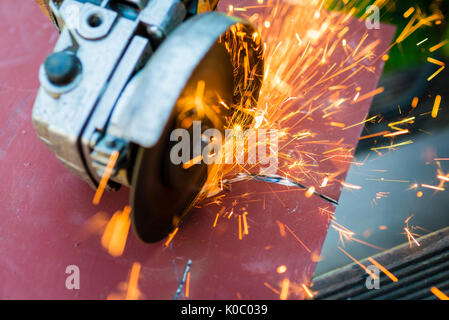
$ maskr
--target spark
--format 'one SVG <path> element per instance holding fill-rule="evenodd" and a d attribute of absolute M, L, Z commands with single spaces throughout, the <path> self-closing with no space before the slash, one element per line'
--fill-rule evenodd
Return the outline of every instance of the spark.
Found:
<path fill-rule="evenodd" d="M 411 15 L 415 10 L 415 8 L 414 7 L 410 7 L 405 13 L 404 11 L 403 17 L 406 18 L 410 17 Z"/>
<path fill-rule="evenodd" d="M 438 114 L 439 109 L 441 101 L 441 96 L 439 95 L 437 95 L 435 99 L 435 100 L 431 115 L 434 118 L 436 118 Z"/>
<path fill-rule="evenodd" d="M 436 186 L 434 186 L 426 184 L 421 184 L 421 187 L 427 188 L 439 191 L 445 191 L 445 188 L 440 187 Z"/>
<path fill-rule="evenodd" d="M 131 211 L 131 207 L 127 206 L 122 211 L 118 211 L 115 213 L 107 224 L 101 239 L 101 243 L 103 247 L 107 250 L 109 254 L 115 257 L 121 256 L 124 251 L 128 235 L 131 221 L 129 216 Z"/>
<path fill-rule="evenodd" d="M 407 227 L 404 227 L 404 231 L 405 230 L 411 246 L 411 241 L 409 240 L 411 240 L 418 246 L 420 246 L 419 242 L 418 242 L 412 234 Z"/>
<path fill-rule="evenodd" d="M 311 290 L 304 284 L 302 284 L 302 287 L 306 293 L 310 298 L 313 298 L 314 296 Z"/>
<path fill-rule="evenodd" d="M 436 21 L 442 17 L 441 14 L 437 14 L 437 13 L 431 15 L 427 17 L 419 18 L 420 14 L 420 12 L 416 12 L 410 20 L 406 27 L 403 30 L 394 43 L 398 44 L 402 42 L 417 30 L 423 26 L 432 22 Z"/>
<path fill-rule="evenodd" d="M 328 177 L 325 177 L 322 182 L 321 186 L 322 188 L 327 186 L 329 179 Z"/>
<path fill-rule="evenodd" d="M 362 189 L 362 187 L 357 185 L 350 184 L 345 182 L 341 182 L 342 185 L 347 188 L 352 189 L 358 190 Z"/>
<path fill-rule="evenodd" d="M 217 224 L 218 219 L 220 215 L 220 213 L 217 213 L 216 217 L 213 224 L 213 228 L 215 228 Z"/>
<path fill-rule="evenodd" d="M 399 135 L 411 133 L 410 132 L 408 129 L 404 129 L 404 130 L 397 131 L 392 133 L 385 134 L 384 137 L 391 137 Z"/>
<path fill-rule="evenodd" d="M 140 262 L 134 262 L 129 273 L 128 280 L 127 282 L 120 282 L 118 288 L 119 286 L 119 293 L 112 293 L 107 296 L 107 300 L 117 300 L 121 299 L 130 300 L 137 300 L 143 296 L 141 292 L 138 287 L 138 281 L 140 276 L 141 266 Z"/>
<path fill-rule="evenodd" d="M 171 232 L 169 236 L 168 237 L 168 238 L 165 243 L 165 247 L 168 247 L 176 234 L 178 232 L 179 228 L 180 227 L 176 227 L 172 233 Z"/>
<path fill-rule="evenodd" d="M 246 216 L 248 213 L 246 212 L 242 215 L 244 231 L 243 232 L 244 235 L 248 235 L 249 234 L 248 225 L 247 221 Z"/>
<path fill-rule="evenodd" d="M 140 291 L 138 288 L 138 284 L 139 276 L 141 268 L 141 264 L 137 262 L 135 262 L 132 267 L 130 274 L 126 296 L 125 300 L 136 300 L 138 299 L 140 295 Z"/>
<path fill-rule="evenodd" d="M 441 66 L 438 70 L 427 79 L 427 81 L 430 81 L 440 73 L 445 67 L 446 66 Z"/>
<path fill-rule="evenodd" d="M 284 278 L 284 281 L 283 279 L 281 289 L 280 296 L 280 300 L 286 300 L 288 297 L 290 282 L 291 281 L 287 278 Z"/>
<path fill-rule="evenodd" d="M 364 140 L 365 139 L 372 138 L 380 136 L 384 136 L 386 134 L 392 133 L 389 131 L 383 131 L 381 132 L 376 133 L 368 135 L 367 135 L 360 137 L 359 141 L 360 140 Z"/>
<path fill-rule="evenodd" d="M 332 121 L 331 123 L 330 121 L 330 125 L 335 127 L 344 128 L 345 126 L 345 124 L 340 122 L 336 122 Z"/>
<path fill-rule="evenodd" d="M 286 237 L 285 227 L 284 224 L 278 221 L 276 221 L 277 225 L 278 225 L 280 234 L 282 237 Z"/>
<path fill-rule="evenodd" d="M 441 291 L 437 288 L 436 287 L 432 287 L 430 290 L 433 294 L 441 300 L 449 300 L 449 296 L 448 296 Z"/>
<path fill-rule="evenodd" d="M 388 123 L 388 126 L 391 127 L 391 128 L 399 131 L 401 130 L 403 130 L 395 125 L 406 123 L 414 123 L 415 117 L 408 117 L 410 118 L 403 119 L 399 121 Z"/>
<path fill-rule="evenodd" d="M 239 240 L 242 240 L 242 225 L 241 227 L 242 222 L 241 215 L 239 215 L 238 218 L 238 225 L 239 231 L 238 236 Z"/>
<path fill-rule="evenodd" d="M 305 248 L 307 252 L 311 253 L 311 251 L 299 238 L 290 228 L 290 227 L 284 224 L 285 227 L 296 240 Z"/>
<path fill-rule="evenodd" d="M 280 265 L 282 266 L 277 267 L 276 272 L 277 270 L 277 273 L 281 274 L 286 272 L 287 268 L 285 265 Z"/>
<path fill-rule="evenodd" d="M 357 260 L 349 254 L 349 253 L 339 246 L 338 245 L 338 249 L 341 251 L 358 265 L 367 273 L 371 276 L 372 279 L 378 279 L 378 277 L 373 273 Z"/>
<path fill-rule="evenodd" d="M 368 257 L 368 260 L 372 263 L 386 275 L 394 282 L 397 282 L 398 280 L 399 279 L 395 276 L 388 270 L 378 262 L 371 257 Z"/>
<path fill-rule="evenodd" d="M 264 281 L 264 286 L 265 286 L 269 289 L 273 291 L 275 294 L 280 295 L 280 292 L 271 286 L 269 283 L 265 282 Z"/>
<path fill-rule="evenodd" d="M 417 46 L 419 46 L 428 40 L 428 38 L 425 38 L 425 39 L 421 41 L 418 43 L 417 42 Z"/>
<path fill-rule="evenodd" d="M 346 130 L 356 126 L 366 124 L 364 123 L 369 122 L 377 118 L 377 114 L 376 116 L 370 117 L 370 118 L 358 123 L 348 126 L 342 129 L 345 130 Z"/>
<path fill-rule="evenodd" d="M 119 156 L 119 152 L 117 151 L 113 151 L 110 157 L 105 170 L 102 177 L 92 202 L 94 205 L 98 205 L 106 187 L 110 177 L 116 164 L 117 160 Z"/>
<path fill-rule="evenodd" d="M 449 177 L 447 176 L 438 175 L 437 178 L 444 181 L 449 182 Z"/>
<path fill-rule="evenodd" d="M 448 43 L 448 40 L 447 39 L 434 46 L 430 48 L 429 49 L 430 52 L 433 52 L 437 50 L 442 47 Z"/>
<path fill-rule="evenodd" d="M 361 96 L 355 101 L 352 103 L 356 102 L 360 102 L 362 101 L 373 97 L 384 92 L 384 87 L 380 87 L 376 89 Z"/>
<path fill-rule="evenodd" d="M 376 151 L 374 150 L 385 149 L 390 149 L 401 146 L 411 144 L 414 142 L 411 140 L 406 141 L 401 143 L 390 145 L 391 146 L 375 147 L 371 148 L 371 150 L 372 150 Z"/>
<path fill-rule="evenodd" d="M 187 162 L 182 165 L 184 170 L 186 170 L 199 163 L 203 160 L 203 156 L 201 155 L 199 155 Z"/>
<path fill-rule="evenodd" d="M 190 282 L 190 270 L 187 274 L 186 282 L 185 295 L 186 298 L 189 298 Z"/>
<path fill-rule="evenodd" d="M 313 187 L 309 187 L 306 192 L 305 195 L 307 198 L 311 197 L 314 193 L 315 192 L 315 188 L 312 186 Z"/>
<path fill-rule="evenodd" d="M 433 74 L 426 80 L 429 81 L 430 81 L 440 73 L 445 67 L 445 63 L 441 61 L 428 57 L 427 60 L 429 62 L 437 65 L 441 67 Z"/>

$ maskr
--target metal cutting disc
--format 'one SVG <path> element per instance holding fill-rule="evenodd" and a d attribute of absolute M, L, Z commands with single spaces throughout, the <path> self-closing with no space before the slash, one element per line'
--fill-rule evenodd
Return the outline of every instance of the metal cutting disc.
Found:
<path fill-rule="evenodd" d="M 197 198 L 207 178 L 210 167 L 203 162 L 191 166 L 187 168 L 181 164 L 175 166 L 170 159 L 170 149 L 176 142 L 170 142 L 170 134 L 174 129 L 183 128 L 191 133 L 191 121 L 200 120 L 203 132 L 209 128 L 215 128 L 221 131 L 240 113 L 238 105 L 245 105 L 246 109 L 257 101 L 263 72 L 262 47 L 256 38 L 254 29 L 240 20 L 217 13 L 208 13 L 191 19 L 177 30 L 157 49 L 157 56 L 151 58 L 155 64 L 159 58 L 161 68 L 172 76 L 176 74 L 176 80 L 185 79 L 185 86 L 179 91 L 174 90 L 173 94 L 177 97 L 163 131 L 160 135 L 157 143 L 149 147 L 139 146 L 132 174 L 130 199 L 133 210 L 133 228 L 140 239 L 145 242 L 155 242 L 162 239 L 178 226 Z M 145 81 L 139 88 L 151 91 L 149 105 L 159 101 L 157 88 L 145 88 Z M 205 110 L 198 110 L 195 99 L 198 94 L 198 86 L 202 83 L 203 87 L 201 91 L 202 102 Z M 157 85 L 170 87 L 171 83 L 166 78 L 161 78 Z M 182 63 L 190 63 L 192 68 L 176 68 Z M 195 43 L 199 38 L 203 41 L 196 51 Z M 185 61 L 179 59 L 185 49 Z M 206 143 L 191 140 L 192 150 L 195 143 Z M 209 41 L 210 45 L 205 48 L 204 41 Z M 171 54 L 172 50 L 179 50 L 175 55 Z"/>

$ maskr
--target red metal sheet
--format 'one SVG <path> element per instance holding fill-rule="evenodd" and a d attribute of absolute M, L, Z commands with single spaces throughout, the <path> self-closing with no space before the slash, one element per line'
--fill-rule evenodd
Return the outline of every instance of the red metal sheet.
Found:
<path fill-rule="evenodd" d="M 288 298 L 295 299 L 305 296 L 302 284 L 308 285 L 321 249 L 334 208 L 331 204 L 317 197 L 306 198 L 303 190 L 255 181 L 235 183 L 220 204 L 211 203 L 215 198 L 206 200 L 190 214 L 168 247 L 163 242 L 151 245 L 141 244 L 131 232 L 124 253 L 120 258 L 112 258 L 101 246 L 99 235 L 85 235 L 83 227 L 90 217 L 99 211 L 112 213 L 128 204 L 128 190 L 105 194 L 99 207 L 92 205 L 93 190 L 66 171 L 54 156 L 36 137 L 31 122 L 31 112 L 38 85 L 38 69 L 43 60 L 51 51 L 57 38 L 57 33 L 33 1 L 1 1 L 0 7 L 0 106 L 2 113 L 0 120 L 0 215 L 0 299 L 105 299 L 112 293 L 122 293 L 120 282 L 126 282 L 133 262 L 140 262 L 142 266 L 139 279 L 140 297 L 148 299 L 173 299 L 187 263 L 191 259 L 189 294 L 191 299 L 278 299 L 282 281 L 288 277 L 290 284 Z M 350 159 L 327 159 L 326 152 L 336 147 L 318 143 L 295 143 L 286 148 L 300 155 L 305 151 L 321 156 L 314 158 L 320 173 L 290 171 L 293 176 L 302 176 L 305 183 L 318 187 L 324 172 L 336 174 L 331 184 L 323 192 L 337 200 L 348 168 Z M 345 130 L 329 125 L 329 118 L 313 117 L 300 122 L 300 130 L 308 129 L 315 134 L 308 140 L 339 142 L 342 138 L 351 155 L 361 132 L 361 125 Z M 365 30 L 363 22 L 353 20 L 347 38 L 358 41 L 367 33 L 366 44 L 380 39 L 379 45 L 374 50 L 374 56 L 378 57 L 387 51 L 394 29 L 383 25 L 381 30 Z M 370 98 L 359 103 L 350 104 L 333 118 L 347 125 L 362 121 L 369 110 Z M 383 63 L 380 59 L 372 59 L 356 78 L 365 93 L 376 87 Z M 79 290 L 68 290 L 65 285 L 67 265 L 77 265 L 80 270 L 81 281 Z M 239 241 L 239 214 L 245 213 L 250 232 Z M 217 214 L 224 207 L 227 212 L 234 210 L 235 214 L 229 218 L 220 217 L 214 229 L 213 225 Z M 336 78 L 310 90 L 322 90 L 339 82 Z M 236 7 L 254 3 L 249 1 L 232 1 Z M 275 269 L 281 265 L 286 265 L 286 271 L 280 275 Z M 332 56 L 336 61 L 345 58 L 341 52 Z M 294 110 L 301 101 L 297 101 L 286 106 Z M 221 6 L 226 9 L 231 1 L 224 1 Z M 247 17 L 256 12 L 239 12 Z M 324 96 L 320 100 L 329 102 L 330 96 Z M 282 12 L 275 18 L 282 21 Z M 268 9 L 258 9 L 261 15 Z M 293 88 L 299 87 L 297 83 L 291 82 Z M 340 74 L 340 80 L 348 74 Z M 354 91 L 348 91 L 348 98 Z"/>

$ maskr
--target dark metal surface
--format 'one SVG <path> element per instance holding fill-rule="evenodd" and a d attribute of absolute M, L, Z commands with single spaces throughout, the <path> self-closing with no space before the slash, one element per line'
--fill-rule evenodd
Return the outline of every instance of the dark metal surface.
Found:
<path fill-rule="evenodd" d="M 398 278 L 398 282 L 392 282 L 384 273 L 380 273 L 380 289 L 370 289 L 366 288 L 366 280 L 369 276 L 360 266 L 355 263 L 325 274 L 314 279 L 313 291 L 317 291 L 315 299 L 399 299 L 436 299 L 429 289 L 434 285 L 443 291 L 449 289 L 449 228 L 445 228 L 418 239 L 420 246 L 413 244 L 413 248 L 407 243 L 372 257 Z M 366 267 L 372 264 L 367 258 L 359 262 Z"/>

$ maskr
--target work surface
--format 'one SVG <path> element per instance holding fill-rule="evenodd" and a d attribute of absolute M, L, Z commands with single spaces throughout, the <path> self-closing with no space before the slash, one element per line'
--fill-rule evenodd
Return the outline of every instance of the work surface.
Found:
<path fill-rule="evenodd" d="M 86 221 L 101 210 L 110 215 L 128 204 L 128 190 L 124 187 L 117 193 L 105 194 L 99 206 L 91 205 L 94 191 L 86 184 L 70 174 L 36 137 L 31 122 L 31 111 L 38 87 L 38 68 L 52 50 L 58 36 L 53 26 L 40 11 L 34 1 L 0 1 L 0 105 L 2 116 L 0 120 L 0 270 L 0 299 L 104 299 L 108 297 L 125 297 L 129 273 L 134 262 L 142 264 L 138 284 L 142 299 L 173 299 L 187 264 L 191 260 L 189 283 L 189 299 L 278 299 L 284 279 L 289 279 L 288 299 L 304 298 L 304 286 L 309 285 L 335 206 L 317 197 L 306 197 L 304 190 L 256 181 L 236 183 L 220 202 L 208 199 L 191 213 L 169 245 L 165 247 L 165 241 L 151 245 L 142 244 L 130 231 L 124 254 L 117 258 L 111 256 L 101 247 L 101 234 L 90 234 L 85 232 Z M 302 121 L 301 130 L 307 128 L 314 132 L 313 141 L 343 141 L 352 153 L 360 134 L 361 126 L 355 126 L 347 130 L 328 126 L 329 121 L 318 118 Z M 350 161 L 323 161 L 318 163 L 321 172 L 337 173 L 325 194 L 338 199 L 344 180 Z M 351 112 L 341 112 L 336 120 L 350 125 L 364 120 L 370 104 L 370 98 L 350 106 Z M 384 53 L 391 39 L 393 28 L 387 27 L 383 30 L 366 30 L 352 35 L 360 38 L 367 32 L 369 41 L 383 40 L 375 50 L 378 56 Z M 365 93 L 375 89 L 383 63 L 377 58 L 374 71 L 362 70 L 358 77 Z M 80 290 L 67 290 L 66 285 L 66 268 L 71 264 L 80 267 Z M 304 147 L 310 152 L 321 153 L 336 147 L 332 145 L 310 143 Z M 248 233 L 239 239 L 239 217 L 247 211 Z M 319 188 L 315 177 L 303 181 Z M 275 271 L 281 264 L 287 268 L 283 274 Z M 342 60 L 342 56 L 335 54 L 331 59 Z M 220 215 L 214 228 L 215 219 L 220 212 L 228 216 Z M 244 6 L 244 1 L 234 1 L 237 5 Z M 229 1 L 223 1 L 223 8 L 227 8 Z M 319 89 L 332 85 L 326 82 Z M 183 288 L 180 299 L 186 298 Z"/>

